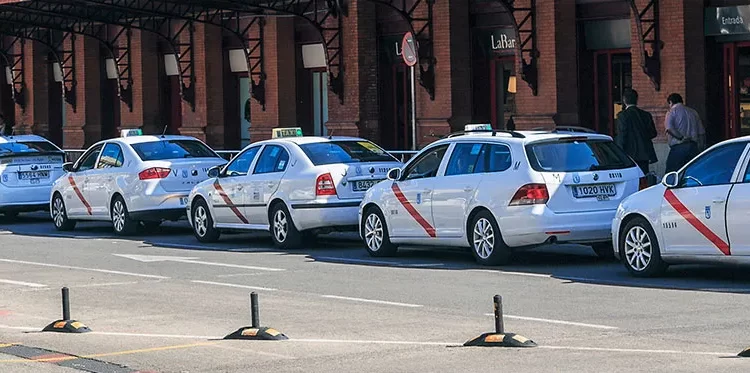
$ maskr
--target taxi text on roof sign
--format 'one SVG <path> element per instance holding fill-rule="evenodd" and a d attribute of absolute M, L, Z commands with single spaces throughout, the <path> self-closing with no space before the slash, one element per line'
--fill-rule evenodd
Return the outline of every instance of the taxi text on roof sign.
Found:
<path fill-rule="evenodd" d="M 138 136 L 144 135 L 141 129 L 127 129 L 125 130 L 121 130 L 121 137 Z"/>
<path fill-rule="evenodd" d="M 469 131 L 491 131 L 492 129 L 492 125 L 488 123 L 484 124 L 469 124 L 465 125 L 464 130 L 464 131 L 468 132 Z"/>
<path fill-rule="evenodd" d="M 301 137 L 303 136 L 302 129 L 297 127 L 298 128 L 274 128 L 272 131 L 272 138 L 289 137 Z"/>

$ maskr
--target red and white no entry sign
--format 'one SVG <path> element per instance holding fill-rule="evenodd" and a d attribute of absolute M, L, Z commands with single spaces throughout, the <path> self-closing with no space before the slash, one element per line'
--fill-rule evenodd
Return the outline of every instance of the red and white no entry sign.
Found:
<path fill-rule="evenodd" d="M 401 47 L 402 51 L 402 56 L 405 63 L 409 66 L 414 66 L 417 62 L 417 49 L 413 34 L 411 32 L 407 32 L 402 39 L 402 43 Z"/>

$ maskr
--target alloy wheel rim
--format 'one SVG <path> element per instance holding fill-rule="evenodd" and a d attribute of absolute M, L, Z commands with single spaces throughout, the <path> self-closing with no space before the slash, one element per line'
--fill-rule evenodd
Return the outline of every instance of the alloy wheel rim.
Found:
<path fill-rule="evenodd" d="M 634 270 L 639 272 L 645 270 L 650 263 L 653 252 L 652 247 L 652 242 L 648 233 L 642 226 L 635 226 L 628 231 L 625 240 L 625 256 L 629 266 Z"/>
<path fill-rule="evenodd" d="M 64 209 L 62 201 L 60 197 L 56 197 L 54 202 L 53 211 L 53 217 L 55 224 L 57 227 L 61 227 L 64 223 Z"/>
<path fill-rule="evenodd" d="M 125 218 L 124 207 L 121 201 L 119 200 L 115 202 L 113 210 L 113 220 L 114 226 L 116 231 L 119 232 L 123 231 L 125 223 Z"/>
<path fill-rule="evenodd" d="M 288 229 L 288 224 L 287 219 L 285 213 L 281 210 L 277 210 L 274 215 L 274 219 L 273 223 L 274 227 L 274 236 L 279 243 L 284 242 L 287 237 Z"/>
<path fill-rule="evenodd" d="M 199 236 L 204 237 L 207 232 L 207 212 L 203 206 L 198 206 L 194 217 L 195 225 L 195 229 Z"/>
<path fill-rule="evenodd" d="M 384 231 L 382 223 L 378 215 L 373 213 L 368 216 L 365 223 L 365 240 L 368 247 L 371 250 L 375 252 L 381 248 L 384 238 Z"/>
<path fill-rule="evenodd" d="M 473 234 L 474 249 L 478 256 L 483 259 L 489 258 L 494 250 L 495 240 L 494 230 L 490 222 L 485 218 L 480 218 L 475 224 Z"/>

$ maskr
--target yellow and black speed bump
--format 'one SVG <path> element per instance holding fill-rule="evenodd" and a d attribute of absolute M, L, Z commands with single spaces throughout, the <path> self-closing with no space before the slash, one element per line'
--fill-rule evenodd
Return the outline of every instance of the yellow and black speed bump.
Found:
<path fill-rule="evenodd" d="M 52 323 L 45 327 L 42 331 L 49 332 L 74 333 L 84 333 L 89 332 L 92 330 L 82 323 L 74 320 L 59 320 Z"/>
<path fill-rule="evenodd" d="M 267 327 L 243 327 L 232 333 L 224 337 L 224 339 L 258 340 L 285 340 L 289 339 L 286 335 L 275 329 Z"/>
<path fill-rule="evenodd" d="M 464 343 L 464 346 L 496 347 L 536 347 L 537 345 L 534 341 L 519 335 L 512 333 L 485 333 L 477 337 Z"/>
<path fill-rule="evenodd" d="M 748 347 L 740 352 L 737 356 L 742 357 L 750 357 L 750 347 Z"/>

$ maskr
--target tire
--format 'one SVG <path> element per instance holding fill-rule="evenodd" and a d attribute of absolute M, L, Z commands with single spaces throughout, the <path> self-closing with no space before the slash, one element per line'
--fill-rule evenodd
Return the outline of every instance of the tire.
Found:
<path fill-rule="evenodd" d="M 640 217 L 638 217 L 628 222 L 620 238 L 619 250 L 622 263 L 631 274 L 637 277 L 655 277 L 661 275 L 666 271 L 668 264 L 663 261 L 661 257 L 659 245 L 654 232 L 648 221 Z"/>
<path fill-rule="evenodd" d="M 397 246 L 391 243 L 388 232 L 387 224 L 381 211 L 378 207 L 370 207 L 365 212 L 360 228 L 363 235 L 363 241 L 368 254 L 373 257 L 385 257 L 394 256 L 398 250 Z"/>
<path fill-rule="evenodd" d="M 214 227 L 214 222 L 206 202 L 201 198 L 193 205 L 191 219 L 193 223 L 193 231 L 196 238 L 199 242 L 206 243 L 210 243 L 215 242 L 219 239 L 220 231 Z"/>
<path fill-rule="evenodd" d="M 511 249 L 504 243 L 497 223 L 493 215 L 488 210 L 482 210 L 475 215 L 471 222 L 468 236 L 472 254 L 473 254 L 477 263 L 488 266 L 503 265 L 509 263 L 511 259 L 512 253 Z"/>
<path fill-rule="evenodd" d="M 272 206 L 269 216 L 269 228 L 274 245 L 278 248 L 283 249 L 295 249 L 300 247 L 303 240 L 303 236 L 302 232 L 298 231 L 287 208 L 283 202 L 278 202 Z"/>
<path fill-rule="evenodd" d="M 615 261 L 616 259 L 614 254 L 614 250 L 613 245 L 609 242 L 604 242 L 600 243 L 596 243 L 591 246 L 595 254 L 601 259 L 607 261 Z"/>
<path fill-rule="evenodd" d="M 113 225 L 114 232 L 118 235 L 125 236 L 132 235 L 136 230 L 138 226 L 138 222 L 131 219 L 125 202 L 121 196 L 117 195 L 112 202 L 111 214 L 111 218 Z"/>
<path fill-rule="evenodd" d="M 52 201 L 51 206 L 51 214 L 53 223 L 58 231 L 69 231 L 73 230 L 77 222 L 68 218 L 66 208 L 61 194 L 55 194 Z"/>

